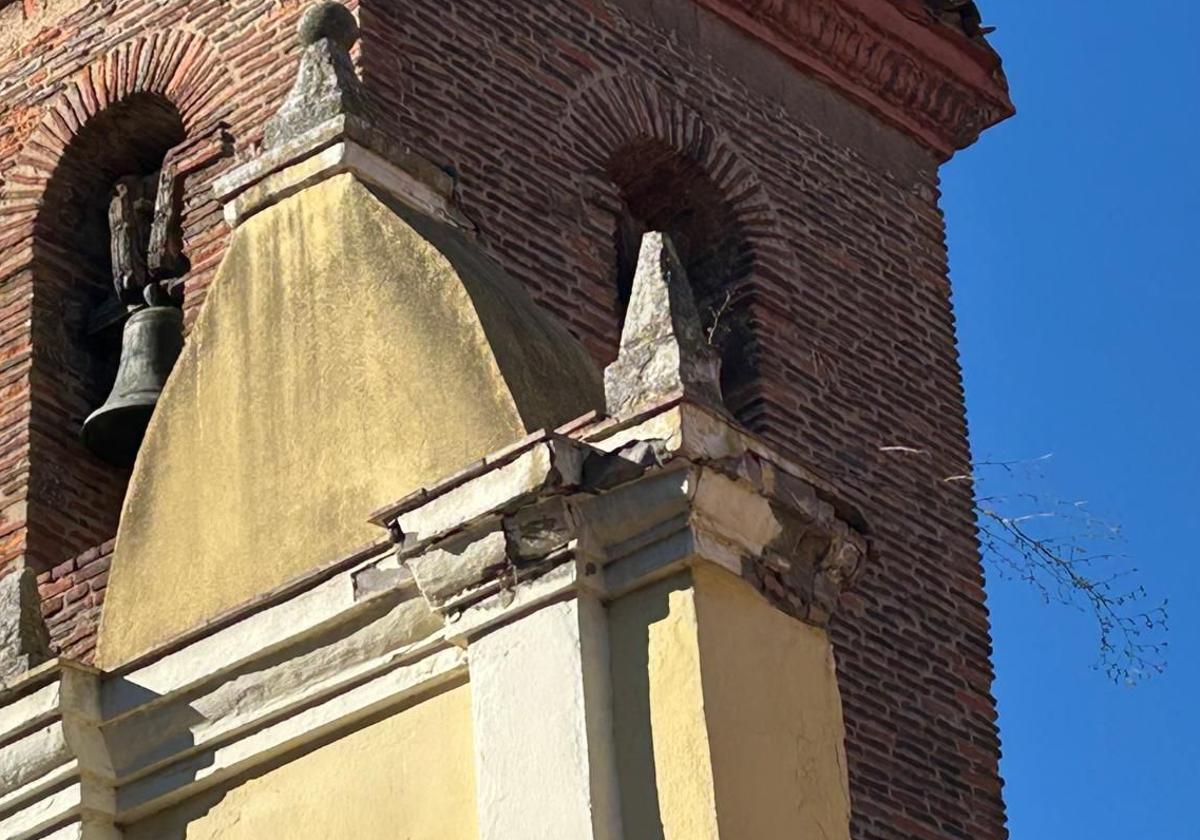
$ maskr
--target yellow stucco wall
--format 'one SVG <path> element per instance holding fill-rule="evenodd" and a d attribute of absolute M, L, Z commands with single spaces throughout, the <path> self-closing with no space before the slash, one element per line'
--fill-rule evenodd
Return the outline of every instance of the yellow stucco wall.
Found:
<path fill-rule="evenodd" d="M 190 628 L 382 535 L 365 520 L 374 510 L 449 474 L 537 428 L 556 425 L 588 411 L 603 401 L 599 377 L 579 345 L 535 305 L 522 288 L 451 230 L 418 218 L 403 219 L 348 173 L 320 183 L 260 213 L 237 229 L 202 312 L 150 425 L 126 497 L 99 640 L 98 665 L 113 668 Z"/>
<path fill-rule="evenodd" d="M 798 837 L 849 840 L 850 805 L 844 748 L 845 733 L 831 645 L 824 631 L 793 619 L 770 606 L 751 587 L 716 567 L 706 566 L 695 571 L 695 590 L 705 714 L 722 840 L 793 840 Z"/>
<path fill-rule="evenodd" d="M 625 833 L 646 840 L 793 840 L 798 837 L 844 840 L 849 837 L 849 797 L 844 754 L 844 728 L 830 645 L 824 632 L 787 617 L 770 606 L 746 584 L 718 568 L 707 567 L 621 598 L 610 607 L 616 741 Z"/>
<path fill-rule="evenodd" d="M 477 837 L 469 686 L 463 685 L 427 700 L 239 784 L 188 801 L 124 829 L 125 840 L 330 840 L 337 837 L 361 840 L 472 840 Z"/>
<path fill-rule="evenodd" d="M 695 594 L 686 575 L 640 590 L 615 601 L 608 610 L 614 699 L 613 720 L 623 828 L 627 837 L 643 840 L 716 840 L 718 836 L 711 764 L 702 693 Z"/>

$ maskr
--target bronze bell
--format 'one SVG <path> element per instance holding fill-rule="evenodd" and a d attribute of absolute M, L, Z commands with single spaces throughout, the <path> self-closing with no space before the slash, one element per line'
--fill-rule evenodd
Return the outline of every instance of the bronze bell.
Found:
<path fill-rule="evenodd" d="M 84 444 L 99 457 L 119 467 L 132 466 L 163 387 L 183 347 L 183 312 L 174 306 L 148 306 L 132 312 L 124 327 L 120 360 L 113 388 L 105 403 L 85 420 L 81 434 Z"/>

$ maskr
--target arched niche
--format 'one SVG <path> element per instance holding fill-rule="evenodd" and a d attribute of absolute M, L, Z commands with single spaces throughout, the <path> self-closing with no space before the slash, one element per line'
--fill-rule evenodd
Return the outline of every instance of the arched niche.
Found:
<path fill-rule="evenodd" d="M 640 138 L 615 151 L 605 171 L 617 192 L 619 206 L 613 220 L 614 250 L 612 276 L 622 314 L 627 308 L 642 235 L 655 229 L 669 234 L 684 264 L 708 339 L 719 351 L 722 361 L 722 392 L 735 398 L 739 387 L 746 383 L 751 372 L 750 354 L 753 336 L 746 306 L 748 295 L 747 283 L 754 270 L 755 256 L 734 208 L 698 160 L 687 158 L 660 140 Z"/>
<path fill-rule="evenodd" d="M 610 359 L 616 355 L 616 337 L 624 317 L 640 233 L 657 228 L 670 233 L 685 263 L 701 315 L 722 358 L 722 389 L 727 407 L 745 424 L 754 429 L 759 418 L 760 389 L 756 305 L 764 276 L 785 276 L 788 270 L 787 249 L 779 236 L 774 209 L 754 170 L 739 155 L 728 136 L 683 100 L 646 80 L 624 75 L 607 75 L 595 77 L 578 91 L 562 118 L 558 147 L 566 165 L 582 170 L 578 181 L 587 227 L 600 226 L 608 230 L 611 244 L 587 259 L 588 269 L 604 275 L 611 292 L 614 326 Z"/>
<path fill-rule="evenodd" d="M 169 99 L 159 93 L 139 92 L 113 103 L 89 118 L 66 144 L 45 185 L 35 223 L 32 250 L 33 301 L 31 323 L 29 502 L 27 556 L 39 567 L 51 566 L 115 536 L 130 471 L 101 461 L 84 447 L 78 438 L 84 418 L 105 401 L 115 377 L 126 310 L 117 299 L 113 286 L 108 209 L 115 182 L 124 176 L 151 176 L 161 168 L 168 151 L 186 139 L 184 119 Z"/>

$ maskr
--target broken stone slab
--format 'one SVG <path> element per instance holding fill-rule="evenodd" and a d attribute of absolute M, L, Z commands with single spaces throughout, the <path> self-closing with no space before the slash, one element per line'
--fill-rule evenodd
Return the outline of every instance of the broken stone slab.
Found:
<path fill-rule="evenodd" d="M 404 589 L 414 583 L 412 572 L 401 562 L 394 550 L 390 555 L 379 561 L 352 573 L 355 600 L 365 600 L 379 595 Z"/>
<path fill-rule="evenodd" d="M 407 561 L 419 588 L 431 607 L 442 608 L 452 604 L 456 597 L 504 569 L 508 563 L 508 547 L 506 534 L 497 519 L 485 529 L 472 531 L 459 537 L 452 538 L 443 544 Z"/>
<path fill-rule="evenodd" d="M 454 623 L 462 612 L 524 584 L 568 563 L 588 569 L 597 591 L 632 587 L 640 579 L 668 573 L 694 563 L 711 562 L 747 579 L 786 613 L 813 623 L 825 623 L 860 567 L 867 548 L 866 536 L 840 517 L 842 511 L 785 459 L 771 460 L 770 449 L 709 410 L 678 402 L 633 427 L 639 434 L 611 436 L 590 447 L 550 433 L 538 433 L 472 465 L 432 487 L 419 490 L 375 518 L 378 524 L 392 524 L 403 542 L 398 561 L 408 564 L 431 606 Z M 688 448 L 714 458 L 687 456 Z M 688 425 L 701 429 L 688 436 Z"/>
<path fill-rule="evenodd" d="M 685 269 L 669 237 L 663 232 L 649 232 L 643 236 L 631 297 L 626 313 L 618 357 L 605 371 L 606 410 L 611 417 L 626 417 L 672 396 L 678 396 L 723 411 L 720 389 L 720 357 L 705 336 Z"/>
<path fill-rule="evenodd" d="M 584 487 L 591 492 L 606 490 L 636 479 L 650 469 L 661 466 L 669 457 L 664 440 L 635 440 L 610 453 L 598 450 L 588 455 L 584 462 L 582 482 Z"/>
<path fill-rule="evenodd" d="M 465 531 L 456 533 L 434 543 L 420 554 L 406 554 L 403 561 L 412 572 L 419 588 L 431 607 L 442 612 L 460 609 L 501 588 L 540 574 L 548 567 L 571 559 L 576 533 L 575 518 L 564 496 L 553 496 L 544 500 L 534 500 L 508 515 L 487 517 Z"/>
<path fill-rule="evenodd" d="M 447 620 L 446 628 L 447 639 L 462 644 L 497 627 L 511 622 L 587 585 L 588 572 L 577 562 L 564 562 L 542 573 L 517 582 L 513 586 L 489 593 Z"/>
<path fill-rule="evenodd" d="M 471 468 L 470 477 L 454 483 L 447 489 L 436 488 L 418 492 L 404 501 L 393 511 L 382 515 L 382 522 L 403 538 L 405 552 L 465 527 L 487 515 L 517 509 L 538 496 L 578 488 L 582 479 L 582 468 L 588 449 L 585 445 L 558 436 L 543 435 L 540 440 L 515 455 L 501 453 L 496 464 L 490 459 Z M 374 521 L 380 522 L 378 513 Z"/>
<path fill-rule="evenodd" d="M 812 518 L 827 522 L 841 519 L 863 534 L 869 532 L 864 517 L 855 504 L 838 494 L 832 485 L 798 462 L 782 454 L 720 412 L 678 399 L 664 401 L 635 417 L 588 429 L 583 438 L 594 448 L 613 454 L 632 451 L 641 442 L 652 442 L 658 464 L 668 464 L 677 459 L 706 464 L 733 477 L 747 480 L 763 493 L 787 507 L 803 510 Z"/>
<path fill-rule="evenodd" d="M 825 624 L 835 610 L 840 593 L 853 584 L 869 557 L 868 526 L 860 510 L 811 471 L 741 428 L 724 413 L 678 397 L 665 399 L 634 415 L 584 427 L 580 433 L 592 446 L 615 457 L 612 464 L 597 460 L 585 470 L 585 486 L 600 493 L 595 501 L 580 502 L 582 529 L 581 551 L 604 559 L 609 586 L 623 587 L 639 575 L 658 574 L 656 563 L 670 569 L 684 550 L 741 574 L 786 613 L 814 624 Z M 646 494 L 671 474 L 684 475 L 691 490 L 673 495 L 684 510 L 647 527 L 641 517 L 653 509 Z M 702 474 L 706 476 L 706 492 L 693 501 Z M 653 447 L 655 465 L 650 465 L 646 445 Z M 739 489 L 735 495 L 721 491 L 719 485 Z M 703 473 L 682 471 L 685 464 Z M 644 461 L 641 475 L 633 466 Z"/>
<path fill-rule="evenodd" d="M 679 457 L 699 461 L 714 461 L 719 459 L 739 457 L 745 453 L 753 437 L 740 429 L 722 412 L 687 402 L 676 396 L 660 401 L 638 413 L 588 430 L 583 439 L 593 446 L 606 452 L 616 452 L 644 441 L 653 441 L 661 461 Z"/>
<path fill-rule="evenodd" d="M 517 564 L 536 562 L 567 546 L 576 537 L 576 521 L 564 497 L 556 496 L 530 507 L 523 508 L 503 519 L 503 527 L 507 545 L 508 559 Z"/>
<path fill-rule="evenodd" d="M 689 516 L 696 487 L 697 471 L 694 467 L 681 466 L 674 469 L 659 470 L 606 493 L 574 500 L 580 532 L 581 550 L 587 554 L 611 559 L 620 555 L 620 548 L 663 523 Z"/>
<path fill-rule="evenodd" d="M 846 523 L 832 518 L 813 518 L 795 509 L 786 509 L 773 501 L 773 509 L 782 527 L 781 532 L 760 557 L 745 565 L 743 576 L 780 609 L 797 618 L 819 626 L 827 624 L 837 609 L 842 593 L 852 585 L 862 570 L 868 547 L 866 537 L 850 529 Z"/>

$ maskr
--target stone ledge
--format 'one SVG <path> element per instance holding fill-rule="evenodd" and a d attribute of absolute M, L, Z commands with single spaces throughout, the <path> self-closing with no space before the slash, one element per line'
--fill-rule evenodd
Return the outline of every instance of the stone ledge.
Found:
<path fill-rule="evenodd" d="M 389 551 L 390 543 L 385 537 L 350 550 L 343 555 L 273 589 L 216 616 L 212 619 L 169 640 L 162 645 L 106 673 L 113 675 L 125 675 L 138 671 L 191 646 L 199 641 L 227 630 L 253 615 L 283 605 L 328 581 L 340 574 L 361 564 L 368 559 Z"/>
<path fill-rule="evenodd" d="M 301 706 L 290 715 L 255 728 L 230 741 L 220 742 L 194 755 L 182 755 L 167 772 L 157 772 L 131 780 L 117 789 L 114 813 L 122 822 L 134 822 L 172 804 L 237 776 L 303 745 L 319 741 L 335 732 L 353 729 L 372 716 L 466 678 L 466 653 L 456 648 L 447 648 L 383 672 L 314 703 Z"/>
<path fill-rule="evenodd" d="M 841 592 L 858 574 L 869 550 L 865 524 L 852 506 L 838 501 L 801 468 L 784 460 L 722 415 L 673 399 L 626 423 L 579 425 L 573 434 L 590 439 L 591 445 L 542 432 L 484 459 L 438 485 L 421 490 L 376 515 L 374 522 L 389 526 L 399 543 L 396 560 L 375 561 L 378 576 L 385 577 L 384 565 L 407 566 L 431 608 L 453 622 L 489 598 L 501 597 L 564 566 L 580 566 L 579 579 L 603 597 L 638 586 L 639 577 L 660 575 L 694 562 L 713 562 L 748 580 L 779 608 L 797 618 L 824 626 L 835 610 Z M 623 562 L 620 572 L 606 568 L 636 555 L 636 562 Z"/>
<path fill-rule="evenodd" d="M 286 600 L 243 616 L 241 620 L 131 673 L 109 676 L 66 660 L 47 663 L 5 686 L 0 697 L 0 837 L 33 838 L 56 826 L 98 840 L 117 822 L 139 818 L 312 742 L 465 677 L 465 653 L 446 644 L 441 620 L 429 612 L 405 570 L 384 589 L 365 593 L 355 586 L 355 567 Z"/>
<path fill-rule="evenodd" d="M 232 190 L 223 197 L 225 218 L 231 227 L 236 227 L 254 215 L 317 183 L 344 173 L 352 173 L 366 184 L 429 216 L 465 230 L 471 226 L 451 207 L 450 188 L 440 181 L 446 176 L 423 159 L 411 154 L 401 163 L 394 162 L 349 139 L 335 139 L 331 143 L 282 168 L 272 168 L 269 161 L 255 161 L 230 174 L 245 180 L 224 184 L 225 189 Z"/>
<path fill-rule="evenodd" d="M 275 148 L 265 151 L 214 180 L 213 194 L 224 207 L 225 220 L 234 228 L 258 212 L 316 183 L 346 172 L 354 173 L 365 183 L 430 216 L 463 229 L 472 229 L 472 225 L 453 207 L 454 179 L 438 166 L 377 129 L 363 118 L 341 113 Z"/>
<path fill-rule="evenodd" d="M 23 679 L 7 686 L 0 701 L 0 717 L 5 731 L 0 749 L 0 836 L 8 838 L 31 838 L 61 823 L 81 820 L 92 814 L 111 812 L 113 789 L 103 780 L 112 771 L 96 728 L 99 720 L 99 673 L 70 661 L 54 660 L 28 673 Z"/>

